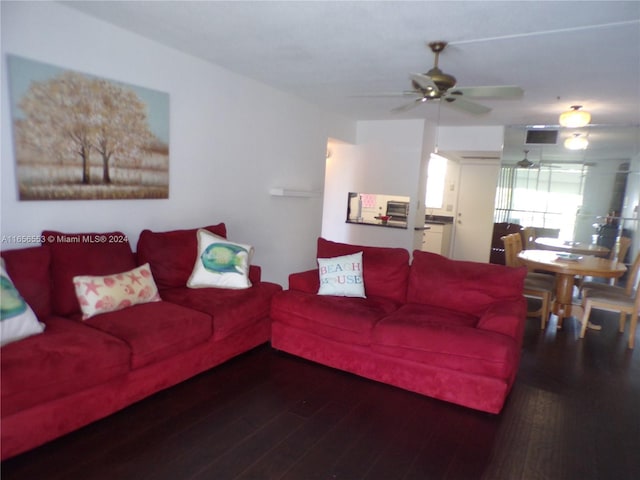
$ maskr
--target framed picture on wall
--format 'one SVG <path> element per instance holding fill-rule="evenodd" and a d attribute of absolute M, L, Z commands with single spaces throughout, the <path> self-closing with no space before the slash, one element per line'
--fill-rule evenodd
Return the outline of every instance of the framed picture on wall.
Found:
<path fill-rule="evenodd" d="M 169 94 L 94 76 L 11 55 L 7 57 L 18 196 L 20 200 L 110 199 L 166 199 L 169 195 Z"/>

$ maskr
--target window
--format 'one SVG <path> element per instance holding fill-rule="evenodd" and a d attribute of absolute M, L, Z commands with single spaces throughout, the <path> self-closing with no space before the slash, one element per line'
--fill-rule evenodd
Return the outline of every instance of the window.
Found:
<path fill-rule="evenodd" d="M 511 166 L 501 168 L 497 191 L 494 221 L 517 223 L 521 225 L 556 229 L 560 230 L 559 239 L 573 239 L 577 215 L 583 203 L 584 181 L 590 167 L 580 164 L 545 164 L 535 168 L 524 169 Z"/>
<path fill-rule="evenodd" d="M 445 184 L 446 180 L 447 164 L 447 159 L 439 155 L 431 153 L 428 165 L 427 172 L 426 194 L 425 203 L 426 208 L 435 208 L 440 209 L 443 205 Z"/>

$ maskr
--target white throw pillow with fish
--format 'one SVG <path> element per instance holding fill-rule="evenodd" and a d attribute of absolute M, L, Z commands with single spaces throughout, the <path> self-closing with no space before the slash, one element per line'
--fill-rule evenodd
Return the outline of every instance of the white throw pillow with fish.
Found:
<path fill-rule="evenodd" d="M 189 288 L 203 288 L 208 287 L 238 289 L 243 289 L 251 287 L 249 276 L 250 265 L 254 250 L 252 246 L 231 242 L 204 229 L 199 229 L 197 233 L 198 247 L 195 265 L 187 284 Z"/>
<path fill-rule="evenodd" d="M 4 260 L 0 258 L 0 346 L 40 333 L 44 331 L 45 325 L 39 322 L 34 312 L 20 294 L 9 277 L 5 269 Z"/>

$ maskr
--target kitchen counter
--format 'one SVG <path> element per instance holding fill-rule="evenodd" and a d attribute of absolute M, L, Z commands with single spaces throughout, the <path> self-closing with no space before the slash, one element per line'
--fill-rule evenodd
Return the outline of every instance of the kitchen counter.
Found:
<path fill-rule="evenodd" d="M 351 224 L 358 225 L 362 225 L 382 227 L 390 228 L 403 229 L 407 229 L 407 222 L 403 222 L 390 220 L 383 224 L 382 221 L 370 221 L 364 220 L 362 221 L 346 220 L 346 223 Z"/>
<path fill-rule="evenodd" d="M 425 215 L 425 223 L 426 225 L 430 224 L 443 225 L 449 224 L 453 224 L 453 217 L 449 216 L 429 215 Z"/>

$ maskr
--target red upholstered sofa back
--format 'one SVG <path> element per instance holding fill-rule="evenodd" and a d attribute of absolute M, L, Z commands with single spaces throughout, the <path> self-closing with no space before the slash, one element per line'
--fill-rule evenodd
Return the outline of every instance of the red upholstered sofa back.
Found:
<path fill-rule="evenodd" d="M 160 232 L 155 232 L 148 230 L 143 230 L 139 237 L 136 249 L 139 264 L 150 263 L 152 274 L 159 289 L 185 286 L 193 270 L 197 255 L 197 228 Z M 212 226 L 202 227 L 216 235 L 226 238 L 226 226 L 223 222 Z"/>
<path fill-rule="evenodd" d="M 125 234 L 121 232 L 91 233 L 66 233 L 44 230 L 42 234 L 45 244 L 49 247 L 51 254 L 51 268 L 52 302 L 53 312 L 63 316 L 67 316 L 80 312 L 80 308 L 73 283 L 73 277 L 79 275 L 106 275 L 128 271 L 136 267 L 135 257 Z"/>
<path fill-rule="evenodd" d="M 51 296 L 50 267 L 51 257 L 49 248 L 45 246 L 39 246 L 3 251 L 1 255 L 5 261 L 7 272 L 18 291 L 34 312 L 40 321 L 43 321 L 52 314 Z"/>
<path fill-rule="evenodd" d="M 522 298 L 523 283 L 527 271 L 526 267 L 515 268 L 492 264 L 452 260 L 437 254 L 417 250 L 413 252 L 407 299 L 408 303 L 426 304 L 455 310 L 476 315 L 484 313 L 490 305 L 502 301 Z"/>
<path fill-rule="evenodd" d="M 317 244 L 317 258 L 329 258 L 363 252 L 363 272 L 366 295 L 384 297 L 399 302 L 405 302 L 409 273 L 409 252 L 401 248 L 361 246 L 335 242 L 319 237 Z"/>

